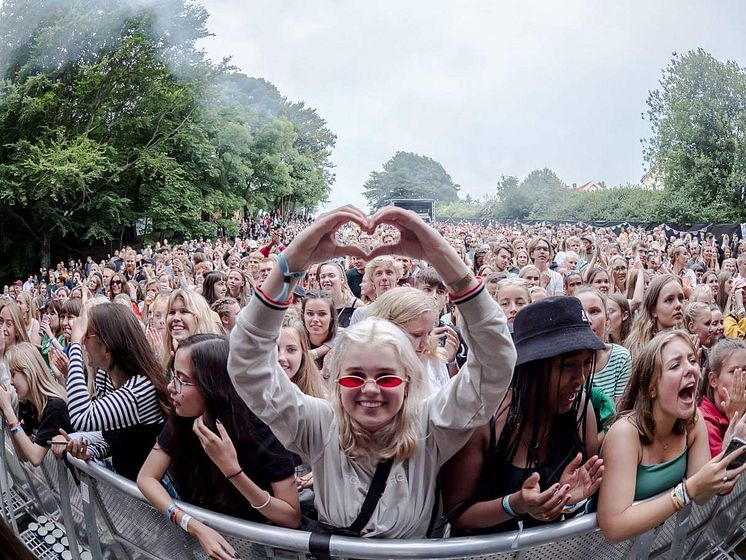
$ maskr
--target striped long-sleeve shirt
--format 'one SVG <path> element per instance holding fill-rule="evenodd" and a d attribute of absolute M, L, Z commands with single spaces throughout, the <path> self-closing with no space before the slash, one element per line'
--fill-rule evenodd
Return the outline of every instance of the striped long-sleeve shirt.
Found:
<path fill-rule="evenodd" d="M 70 419 L 75 429 L 81 431 L 99 431 L 116 430 L 137 425 L 162 424 L 163 415 L 155 388 L 146 376 L 138 375 L 130 378 L 120 387 L 114 391 L 104 382 L 101 386 L 101 377 L 96 375 L 96 399 L 91 399 L 86 385 L 83 353 L 80 344 L 71 344 L 69 351 L 69 362 L 67 384 L 68 406 Z"/>

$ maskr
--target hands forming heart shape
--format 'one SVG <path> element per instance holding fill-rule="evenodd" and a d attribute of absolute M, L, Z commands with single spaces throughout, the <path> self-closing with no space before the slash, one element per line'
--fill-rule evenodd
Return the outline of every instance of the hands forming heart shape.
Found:
<path fill-rule="evenodd" d="M 368 261 L 380 255 L 404 255 L 418 259 L 425 258 L 433 264 L 445 257 L 455 253 L 448 243 L 432 228 L 413 212 L 394 207 L 385 207 L 372 216 L 368 216 L 361 210 L 350 204 L 320 215 L 312 225 L 299 234 L 285 251 L 285 256 L 292 271 L 304 270 L 311 264 L 342 256 L 357 256 Z M 378 226 L 385 224 L 395 227 L 400 233 L 398 243 L 379 246 L 368 252 L 355 245 L 339 245 L 336 240 L 336 234 L 346 223 L 356 223 L 364 233 L 372 234 Z"/>

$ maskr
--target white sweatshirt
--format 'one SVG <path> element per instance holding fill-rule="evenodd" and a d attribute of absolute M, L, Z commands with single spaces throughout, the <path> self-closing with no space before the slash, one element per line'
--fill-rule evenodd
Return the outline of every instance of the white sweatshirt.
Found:
<path fill-rule="evenodd" d="M 424 401 L 417 428 L 421 436 L 418 453 L 406 462 L 393 464 L 384 494 L 363 532 L 366 537 L 425 538 L 433 507 L 436 478 L 440 467 L 466 443 L 474 429 L 488 422 L 508 388 L 516 358 L 516 354 L 503 311 L 482 287 L 458 303 L 462 333 L 470 349 L 467 364 L 438 392 Z M 320 520 L 336 527 L 348 527 L 359 514 L 375 469 L 376 459 L 352 461 L 345 456 L 339 445 L 339 428 L 335 413 L 329 401 L 304 395 L 290 380 L 277 362 L 277 341 L 286 308 L 266 300 L 258 291 L 240 314 L 231 335 L 228 369 L 235 387 L 250 409 L 270 427 L 278 439 L 287 449 L 300 455 L 313 468 L 315 500 Z"/>

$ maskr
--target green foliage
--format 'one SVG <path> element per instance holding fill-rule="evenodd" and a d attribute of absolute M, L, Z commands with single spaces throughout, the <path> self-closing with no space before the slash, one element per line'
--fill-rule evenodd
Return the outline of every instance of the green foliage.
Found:
<path fill-rule="evenodd" d="M 455 219 L 474 218 L 480 218 L 483 214 L 483 204 L 477 201 L 471 200 L 470 198 L 466 200 L 460 200 L 449 202 L 438 202 L 435 206 L 435 216 L 438 218 L 451 218 Z"/>
<path fill-rule="evenodd" d="M 645 142 L 645 159 L 652 169 L 664 179 L 665 191 L 660 209 L 661 215 L 674 222 L 721 222 L 744 221 L 746 217 L 746 147 L 743 134 L 746 129 L 746 72 L 733 61 L 720 62 L 700 48 L 684 55 L 675 54 L 663 73 L 659 89 L 650 92 L 647 102 L 648 108 L 647 115 L 652 127 L 652 137 Z"/>
<path fill-rule="evenodd" d="M 493 209 L 494 216 L 499 219 L 542 219 L 548 213 L 550 208 L 563 198 L 566 190 L 562 181 L 552 170 L 546 168 L 541 170 L 534 170 L 521 182 L 515 176 L 501 177 L 497 185 L 497 203 Z"/>
<path fill-rule="evenodd" d="M 432 199 L 438 202 L 453 202 L 458 200 L 459 185 L 455 184 L 440 163 L 428 157 L 408 152 L 399 151 L 388 161 L 383 165 L 383 171 L 373 171 L 363 187 L 365 196 L 371 209 L 376 210 L 386 205 L 388 200 L 400 198 L 413 199 Z"/>
<path fill-rule="evenodd" d="M 153 4 L 132 0 L 5 0 L 0 10 L 0 139 L 0 213 L 8 218 L 0 226 L 4 246 L 24 246 L 8 261 L 0 263 L 0 276 L 33 269 L 27 254 L 36 254 L 47 265 L 52 239 L 68 245 L 114 239 L 133 232 L 138 220 L 147 219 L 157 231 L 186 236 L 215 235 L 216 229 L 233 223 L 228 219 L 241 210 L 312 207 L 325 200 L 334 177 L 330 157 L 336 138 L 316 111 L 302 103 L 289 103 L 271 83 L 239 74 L 225 62 L 213 65 L 194 44 L 207 34 L 205 9 L 189 0 L 163 0 Z"/>
<path fill-rule="evenodd" d="M 579 192 L 566 187 L 558 176 L 550 169 L 534 170 L 521 182 L 514 176 L 502 177 L 498 182 L 495 198 L 488 200 L 485 206 L 493 217 L 502 220 L 561 220 L 578 221 L 611 220 L 656 221 L 660 216 L 660 210 L 663 193 L 631 187 L 607 188 L 593 192 Z"/>
<path fill-rule="evenodd" d="M 539 219 L 579 221 L 609 220 L 651 221 L 659 221 L 659 208 L 663 193 L 659 191 L 653 191 L 631 187 L 606 188 L 593 192 L 578 192 L 568 189 L 547 210 Z"/>

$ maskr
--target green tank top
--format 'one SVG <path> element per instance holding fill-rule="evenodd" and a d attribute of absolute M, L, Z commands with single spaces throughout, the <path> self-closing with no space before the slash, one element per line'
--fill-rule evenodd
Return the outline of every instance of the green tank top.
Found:
<path fill-rule="evenodd" d="M 677 484 L 682 481 L 686 474 L 688 445 L 678 457 L 666 462 L 652 465 L 638 465 L 634 501 L 646 499 L 652 497 L 672 488 Z"/>

